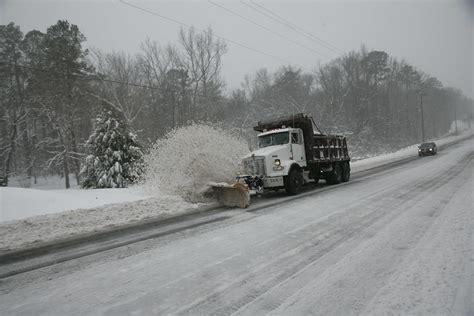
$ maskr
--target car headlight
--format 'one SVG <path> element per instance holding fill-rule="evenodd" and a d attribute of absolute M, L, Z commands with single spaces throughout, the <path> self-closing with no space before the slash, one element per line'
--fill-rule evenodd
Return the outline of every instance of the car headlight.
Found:
<path fill-rule="evenodd" d="M 430 151 L 432 151 L 432 148 L 429 148 Z"/>
<path fill-rule="evenodd" d="M 281 163 L 280 159 L 275 159 L 274 162 L 275 167 L 276 166 L 280 166 L 281 164 Z"/>

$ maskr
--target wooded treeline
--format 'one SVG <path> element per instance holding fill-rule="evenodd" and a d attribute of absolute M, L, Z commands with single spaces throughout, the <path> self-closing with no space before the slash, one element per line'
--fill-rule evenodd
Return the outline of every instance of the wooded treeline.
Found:
<path fill-rule="evenodd" d="M 144 149 L 171 129 L 197 121 L 223 122 L 226 126 L 240 130 L 243 135 L 251 136 L 251 128 L 258 120 L 274 115 L 300 112 L 311 113 L 323 132 L 348 134 L 353 155 L 361 156 L 398 148 L 422 141 L 421 114 L 423 109 L 425 139 L 436 137 L 447 133 L 455 118 L 466 121 L 472 117 L 472 101 L 456 89 L 443 87 L 440 81 L 418 70 L 406 62 L 398 60 L 381 51 L 369 51 L 363 47 L 357 52 L 351 52 L 309 72 L 290 66 L 283 66 L 274 73 L 262 69 L 244 79 L 241 87 L 226 95 L 222 67 L 222 56 L 228 51 L 225 42 L 213 36 L 211 28 L 202 33 L 191 29 L 180 29 L 178 45 L 162 45 L 149 39 L 142 42 L 139 53 L 132 55 L 116 52 L 87 51 L 83 46 L 86 39 L 76 26 L 64 21 L 59 21 L 44 33 L 36 30 L 23 34 L 19 27 L 12 23 L 0 26 L 0 181 L 6 186 L 11 175 L 23 175 L 28 180 L 42 174 L 62 174 L 68 188 L 70 172 L 79 182 L 81 166 L 87 155 L 87 140 L 93 132 L 93 123 L 104 107 L 119 114 L 128 129 L 136 133 Z"/>
<path fill-rule="evenodd" d="M 351 52 L 334 60 L 327 64 L 318 66 L 314 72 L 306 72 L 288 65 L 271 74 L 265 69 L 259 70 L 252 76 L 246 77 L 242 89 L 233 92 L 232 97 L 234 116 L 241 119 L 241 124 L 252 123 L 263 116 L 279 113 L 283 114 L 299 112 L 311 113 L 320 129 L 326 133 L 340 133 L 348 136 L 353 156 L 361 157 L 387 151 L 391 152 L 408 145 L 422 142 L 422 111 L 425 140 L 447 134 L 455 118 L 468 122 L 472 119 L 473 101 L 462 94 L 460 90 L 442 86 L 439 80 L 417 69 L 408 63 L 389 56 L 385 51 L 369 51 L 364 46 L 357 52 Z"/>

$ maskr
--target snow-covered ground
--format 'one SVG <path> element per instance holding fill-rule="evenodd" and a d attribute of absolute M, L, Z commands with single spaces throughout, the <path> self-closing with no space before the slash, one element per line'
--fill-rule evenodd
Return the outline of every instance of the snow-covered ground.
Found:
<path fill-rule="evenodd" d="M 57 175 L 41 175 L 36 178 L 36 184 L 33 178 L 28 178 L 24 176 L 14 176 L 9 178 L 9 187 L 32 188 L 42 190 L 60 190 L 65 188 L 65 182 L 64 178 Z M 70 189 L 79 189 L 79 185 L 78 185 L 76 180 L 74 174 L 70 174 Z"/>
<path fill-rule="evenodd" d="M 473 185 L 474 141 L 469 139 L 440 152 L 436 156 L 416 159 L 404 165 L 326 190 L 254 212 L 227 211 L 225 220 L 148 240 L 4 279 L 0 283 L 0 314 L 54 314 L 61 315 L 108 314 L 146 315 L 177 314 L 200 315 L 260 315 L 264 314 L 291 315 L 470 315 L 474 312 L 472 283 L 474 279 L 473 257 L 474 249 Z"/>
<path fill-rule="evenodd" d="M 77 209 L 87 209 L 94 208 L 108 204 L 128 202 L 150 198 L 138 188 L 122 189 L 103 189 L 93 190 L 69 189 L 49 190 L 29 188 L 6 187 L 0 189 L 0 222 L 22 219 L 33 216 L 55 213 Z"/>
<path fill-rule="evenodd" d="M 59 208 L 69 209 L 78 205 L 86 205 L 90 208 L 76 209 L 57 213 L 34 216 L 19 220 L 0 222 L 0 252 L 25 247 L 34 246 L 43 243 L 70 237 L 123 226 L 146 220 L 165 218 L 194 211 L 205 205 L 203 204 L 186 202 L 178 197 L 163 194 L 157 197 L 143 199 L 144 196 L 127 193 L 122 197 L 126 202 L 115 204 L 109 204 L 99 207 L 98 204 L 104 204 L 107 198 L 107 193 L 101 193 L 109 190 L 91 190 L 75 192 L 86 200 L 75 204 L 66 203 L 69 196 L 73 202 L 79 198 L 67 190 L 66 196 L 62 196 L 63 191 L 50 194 L 51 201 L 58 201 L 54 204 Z M 38 203 L 47 203 L 48 191 L 38 193 Z M 113 201 L 117 202 L 120 198 L 110 196 L 109 203 Z M 93 192 L 99 192 L 100 200 L 94 198 Z M 15 192 L 16 188 L 8 188 L 8 192 Z M 16 194 L 25 193 L 24 189 Z M 16 205 L 24 202 L 15 202 Z M 29 206 L 29 201 L 24 204 Z M 25 200 L 29 200 L 29 196 Z"/>
<path fill-rule="evenodd" d="M 34 245 L 59 239 L 117 227 L 143 220 L 168 217 L 198 210 L 199 208 L 208 206 L 208 204 L 188 203 L 179 197 L 154 191 L 155 196 L 151 197 L 138 187 L 134 187 L 127 189 L 102 189 L 98 190 L 58 189 L 63 181 L 59 178 L 40 179 L 39 183 L 31 188 L 18 188 L 14 187 L 0 188 L 0 251 Z M 417 149 L 415 145 L 396 152 L 353 162 L 351 166 L 353 172 L 361 171 L 412 156 L 417 155 Z M 473 131 L 466 131 L 458 136 L 451 136 L 436 141 L 438 145 L 447 144 L 468 135 Z"/>

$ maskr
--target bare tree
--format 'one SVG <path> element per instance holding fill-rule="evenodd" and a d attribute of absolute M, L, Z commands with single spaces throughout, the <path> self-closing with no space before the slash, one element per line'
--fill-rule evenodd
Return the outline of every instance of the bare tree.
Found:
<path fill-rule="evenodd" d="M 152 112 L 161 111 L 160 115 L 155 115 L 157 122 L 168 127 L 166 122 L 171 122 L 170 127 L 173 128 L 184 123 L 190 119 L 188 89 L 189 91 L 189 78 L 188 73 L 181 60 L 181 56 L 176 47 L 169 45 L 163 48 L 158 45 L 155 41 L 146 40 L 142 45 L 142 53 L 141 57 L 142 63 L 142 71 L 149 85 L 156 88 L 151 90 L 151 102 Z"/>
<path fill-rule="evenodd" d="M 192 87 L 192 104 L 191 113 L 192 119 L 209 119 L 210 110 L 213 105 L 215 106 L 218 100 L 216 97 L 220 95 L 220 89 L 224 86 L 224 82 L 220 76 L 222 65 L 222 56 L 227 50 L 226 44 L 223 40 L 214 37 L 212 30 L 210 26 L 205 32 L 198 32 L 193 28 L 185 29 L 181 28 L 179 35 L 179 40 L 184 50 L 182 54 L 182 62 L 189 74 Z"/>
<path fill-rule="evenodd" d="M 138 86 L 146 83 L 141 71 L 140 66 L 141 61 L 138 57 L 128 55 L 121 53 L 113 53 L 105 54 L 95 50 L 94 55 L 96 69 L 100 77 L 106 79 L 100 82 L 99 90 L 99 94 L 89 91 L 87 93 L 99 100 L 106 103 L 124 115 L 127 125 L 132 126 L 145 106 L 147 91 L 143 88 Z"/>

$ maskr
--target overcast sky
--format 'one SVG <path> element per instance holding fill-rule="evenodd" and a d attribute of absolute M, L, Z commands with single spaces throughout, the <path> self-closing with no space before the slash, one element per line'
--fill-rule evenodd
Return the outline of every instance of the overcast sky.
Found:
<path fill-rule="evenodd" d="M 382 50 L 398 58 L 406 60 L 418 68 L 439 78 L 444 85 L 458 88 L 473 98 L 474 14 L 473 0 L 431 1 L 363 1 L 358 0 L 314 1 L 275 1 L 251 0 L 256 3 L 307 31 L 325 43 L 315 39 L 311 40 L 287 27 L 272 20 L 246 5 L 250 0 L 213 1 L 277 33 L 272 33 L 214 5 L 207 0 L 191 1 L 149 1 L 123 0 L 132 4 L 201 29 L 211 26 L 216 34 L 265 53 L 261 54 L 228 42 L 228 51 L 223 60 L 223 75 L 230 89 L 238 87 L 244 76 L 264 67 L 274 70 L 284 64 L 292 63 L 306 71 L 314 71 L 319 63 L 325 63 L 343 53 L 359 49 L 363 43 L 371 50 Z M 141 11 L 118 1 L 92 1 L 80 0 L 44 1 L 0 0 L 0 25 L 12 22 L 19 25 L 24 33 L 33 29 L 44 31 L 59 19 L 66 19 L 71 23 L 76 24 L 87 38 L 86 47 L 98 48 L 104 51 L 124 51 L 130 53 L 138 52 L 142 41 L 149 38 L 165 45 L 169 43 L 177 44 L 179 25 L 156 15 Z"/>

